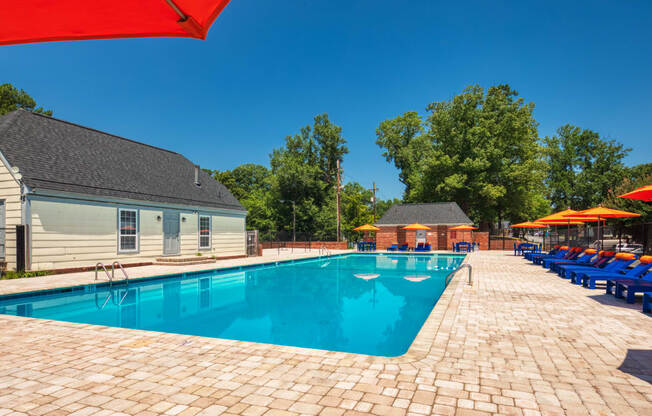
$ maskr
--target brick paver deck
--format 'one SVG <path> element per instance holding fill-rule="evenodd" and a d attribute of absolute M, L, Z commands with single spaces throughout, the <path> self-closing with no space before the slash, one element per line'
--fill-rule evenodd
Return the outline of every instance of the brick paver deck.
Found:
<path fill-rule="evenodd" d="M 461 271 L 442 296 L 407 354 L 396 359 L 269 345 L 0 315 L 0 416 L 11 414 L 60 415 L 164 414 L 168 415 L 223 414 L 265 415 L 316 414 L 441 415 L 652 415 L 652 317 L 641 312 L 639 303 L 633 307 L 605 295 L 603 291 L 580 288 L 506 253 L 482 252 L 468 256 L 476 277 L 473 287 L 465 285 L 466 273 Z"/>

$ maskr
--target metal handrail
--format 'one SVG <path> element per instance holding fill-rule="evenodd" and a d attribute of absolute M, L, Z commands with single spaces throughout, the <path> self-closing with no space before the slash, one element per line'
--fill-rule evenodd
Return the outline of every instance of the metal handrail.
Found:
<path fill-rule="evenodd" d="M 119 267 L 123 274 L 128 285 L 129 279 L 129 277 L 126 271 L 119 261 L 114 261 L 111 266 L 112 270 L 111 274 L 112 280 L 114 277 L 114 273 L 116 264 Z"/>
<path fill-rule="evenodd" d="M 95 265 L 95 280 L 98 280 L 98 268 L 101 266 L 105 273 L 110 283 L 111 282 L 112 284 L 112 275 L 109 275 L 108 271 L 104 265 L 103 263 L 99 262 Z"/>
<path fill-rule="evenodd" d="M 456 269 L 448 274 L 446 277 L 445 285 L 447 286 L 457 272 L 464 268 L 468 268 L 469 272 L 468 273 L 468 285 L 473 285 L 472 276 L 472 267 L 470 264 L 466 263 L 461 265 Z"/>
<path fill-rule="evenodd" d="M 322 244 L 319 249 L 319 256 L 321 256 L 323 254 L 330 256 L 331 254 L 329 250 L 326 246 L 325 244 Z"/>

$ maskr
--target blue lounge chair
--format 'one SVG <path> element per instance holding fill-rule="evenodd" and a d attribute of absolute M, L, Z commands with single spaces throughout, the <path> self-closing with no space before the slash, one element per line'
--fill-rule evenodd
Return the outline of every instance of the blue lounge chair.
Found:
<path fill-rule="evenodd" d="M 532 261 L 535 256 L 550 256 L 554 255 L 559 251 L 561 247 L 557 245 L 555 245 L 552 250 L 551 250 L 547 253 L 525 253 L 524 257 L 528 260 Z"/>
<path fill-rule="evenodd" d="M 581 265 L 588 265 L 595 256 L 596 258 L 597 251 L 594 249 L 586 249 L 579 257 L 573 260 L 562 260 L 551 262 L 550 269 L 558 273 L 560 266 Z"/>
<path fill-rule="evenodd" d="M 643 312 L 646 313 L 652 313 L 652 292 L 648 292 L 643 294 Z"/>
<path fill-rule="evenodd" d="M 615 276 L 615 278 L 624 278 L 626 273 L 628 272 L 627 267 L 637 260 L 636 255 L 629 253 L 619 253 L 615 255 L 615 259 L 601 270 L 576 270 L 571 273 L 571 282 L 577 284 L 581 284 L 592 289 L 595 289 L 595 282 L 600 281 L 606 281 Z"/>
<path fill-rule="evenodd" d="M 400 245 L 398 249 L 400 251 L 408 251 L 409 247 L 407 243 Z"/>
<path fill-rule="evenodd" d="M 417 245 L 414 250 L 415 251 L 424 251 L 424 243 L 422 242 L 418 243 L 417 244 Z"/>
<path fill-rule="evenodd" d="M 558 273 L 560 277 L 565 278 L 572 278 L 572 271 L 580 271 L 584 270 L 593 271 L 604 268 L 611 261 L 615 254 L 615 252 L 611 251 L 599 251 L 597 258 L 594 258 L 589 264 L 585 265 L 579 265 L 575 264 L 571 265 L 562 265 L 558 266 Z"/>
<path fill-rule="evenodd" d="M 387 251 L 397 251 L 398 249 L 398 245 L 397 243 L 393 243 L 390 247 L 387 248 Z"/>
<path fill-rule="evenodd" d="M 618 298 L 623 298 L 623 292 L 627 291 L 626 302 L 629 303 L 634 303 L 635 299 L 635 294 L 641 292 L 648 292 L 652 291 L 652 273 L 648 273 L 638 278 L 633 278 L 623 279 L 623 278 L 607 281 L 607 293 L 611 294 L 611 288 L 615 286 L 615 296 Z M 643 256 L 641 259 L 641 265 L 647 265 L 647 272 L 652 266 L 652 256 Z"/>
<path fill-rule="evenodd" d="M 543 260 L 547 258 L 552 259 L 564 259 L 569 253 L 569 247 L 567 246 L 562 246 L 555 254 L 550 256 L 546 255 L 536 255 L 532 256 L 532 259 L 533 263 L 539 265 L 543 263 Z"/>
<path fill-rule="evenodd" d="M 544 268 L 551 268 L 551 264 L 556 262 L 573 261 L 577 259 L 580 254 L 584 250 L 578 247 L 576 248 L 571 248 L 563 259 L 545 258 L 542 263 Z"/>
<path fill-rule="evenodd" d="M 640 263 L 635 267 L 626 271 L 622 270 L 617 273 L 601 273 L 597 272 L 588 274 L 588 276 L 583 277 L 582 281 L 583 285 L 591 288 L 591 289 L 595 288 L 595 281 L 604 281 L 607 283 L 608 293 L 611 293 L 611 288 L 614 284 L 613 281 L 628 280 L 637 280 L 647 273 L 652 266 L 650 263 Z"/>

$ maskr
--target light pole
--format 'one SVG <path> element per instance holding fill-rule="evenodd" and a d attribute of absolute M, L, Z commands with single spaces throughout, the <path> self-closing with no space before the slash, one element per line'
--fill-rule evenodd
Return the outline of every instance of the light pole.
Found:
<path fill-rule="evenodd" d="M 296 242 L 296 205 L 294 200 L 288 201 L 281 199 L 280 202 L 283 203 L 287 202 L 291 202 L 293 207 L 293 242 Z"/>

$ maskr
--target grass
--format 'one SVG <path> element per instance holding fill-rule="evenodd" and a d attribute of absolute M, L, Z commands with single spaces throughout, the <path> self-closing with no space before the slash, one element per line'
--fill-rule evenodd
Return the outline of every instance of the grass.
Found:
<path fill-rule="evenodd" d="M 7 280 L 23 278 L 29 278 L 41 276 L 45 276 L 51 274 L 50 272 L 44 271 L 23 272 L 9 271 L 4 271 L 0 277 L 0 280 Z"/>

